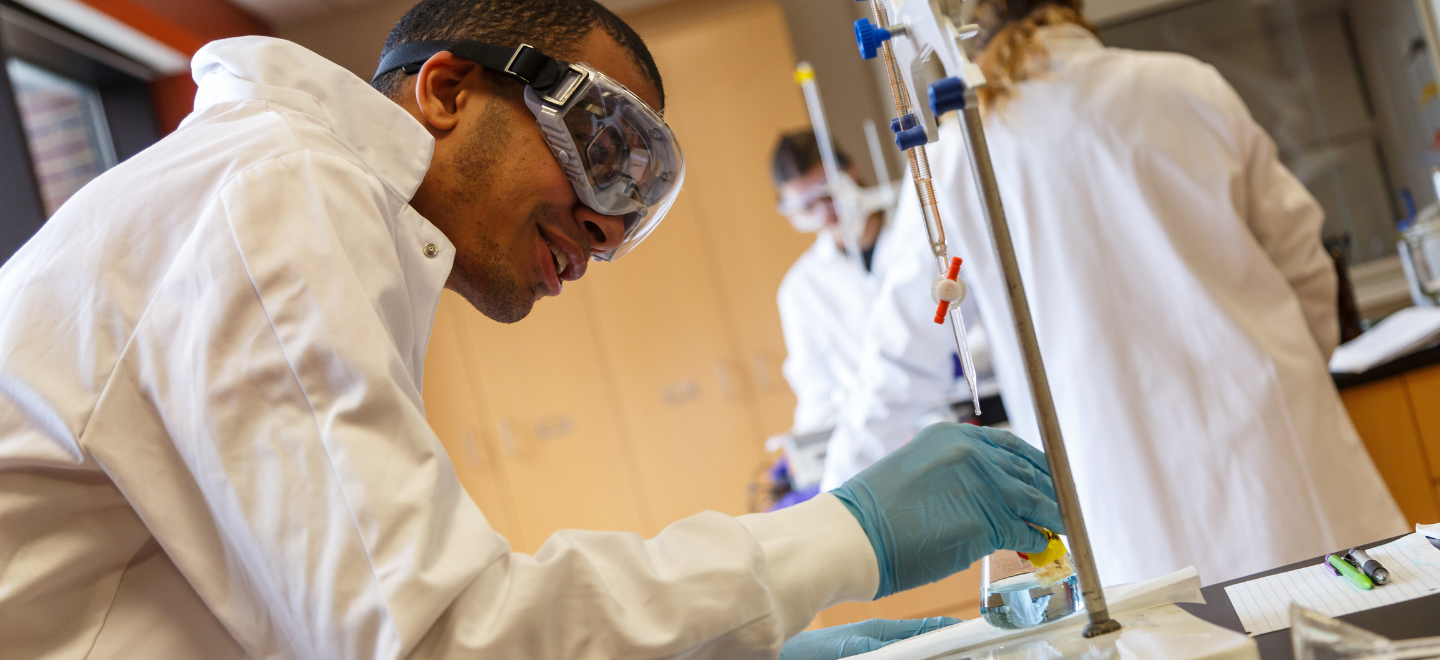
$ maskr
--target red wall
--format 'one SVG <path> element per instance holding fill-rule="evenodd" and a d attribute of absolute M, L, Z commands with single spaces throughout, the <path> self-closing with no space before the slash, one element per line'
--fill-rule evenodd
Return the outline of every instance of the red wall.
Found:
<path fill-rule="evenodd" d="M 270 34 L 271 30 L 266 23 L 225 0 L 81 0 L 90 6 L 187 55 L 191 55 L 207 42 L 228 37 L 258 34 Z M 155 80 L 150 85 L 158 122 L 163 135 L 173 131 L 192 108 L 196 87 L 189 73 L 185 72 Z"/>

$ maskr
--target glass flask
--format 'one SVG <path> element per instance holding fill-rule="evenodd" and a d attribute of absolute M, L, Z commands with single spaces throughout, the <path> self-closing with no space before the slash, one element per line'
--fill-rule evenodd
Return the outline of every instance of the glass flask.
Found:
<path fill-rule="evenodd" d="M 982 559 L 981 610 L 983 618 L 994 627 L 1006 629 L 1019 629 L 1032 627 L 1064 617 L 1081 609 L 1082 597 L 1077 577 L 1072 571 L 1070 575 L 1048 586 L 1042 586 L 1036 574 L 1039 569 L 1013 551 L 1001 550 Z"/>
<path fill-rule="evenodd" d="M 1440 658 L 1440 637 L 1393 641 L 1355 626 L 1293 604 L 1290 613 L 1292 646 L 1296 660 L 1403 660 Z"/>

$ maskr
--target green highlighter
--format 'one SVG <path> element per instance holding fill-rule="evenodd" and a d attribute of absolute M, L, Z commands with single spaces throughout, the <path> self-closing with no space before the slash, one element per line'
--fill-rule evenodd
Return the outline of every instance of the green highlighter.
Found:
<path fill-rule="evenodd" d="M 1331 554 L 1326 556 L 1326 561 L 1334 571 L 1350 580 L 1354 584 L 1361 589 L 1370 591 L 1373 587 L 1373 582 L 1369 577 L 1339 556 Z"/>

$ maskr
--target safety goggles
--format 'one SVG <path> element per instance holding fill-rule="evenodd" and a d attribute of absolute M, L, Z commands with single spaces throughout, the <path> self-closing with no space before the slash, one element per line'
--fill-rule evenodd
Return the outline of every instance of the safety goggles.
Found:
<path fill-rule="evenodd" d="M 625 235 L 619 247 L 593 258 L 611 262 L 634 248 L 656 228 L 678 195 L 686 167 L 678 142 L 663 118 L 627 88 L 588 65 L 554 59 L 524 43 L 514 49 L 475 41 L 420 41 L 399 45 L 384 56 L 374 78 L 398 69 L 414 75 L 433 54 L 445 51 L 525 83 L 525 102 L 536 119 L 546 141 L 581 202 L 599 214 L 622 217 Z"/>
<path fill-rule="evenodd" d="M 782 196 L 776 208 L 777 212 L 786 218 L 799 233 L 811 233 L 819 231 L 826 226 L 828 213 L 823 203 L 831 200 L 831 192 L 826 184 L 820 183 L 801 193 Z"/>

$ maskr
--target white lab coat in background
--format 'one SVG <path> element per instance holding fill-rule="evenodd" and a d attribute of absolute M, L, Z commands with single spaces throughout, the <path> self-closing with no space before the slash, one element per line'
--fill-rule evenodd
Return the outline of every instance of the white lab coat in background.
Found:
<path fill-rule="evenodd" d="M 210 44 L 195 55 L 196 110 L 176 133 L 100 177 L 70 200 L 0 271 L 0 635 L 4 658 L 465 658 L 775 657 L 782 642 L 834 601 L 872 598 L 878 582 L 873 551 L 854 517 L 829 495 L 776 514 L 741 517 L 704 513 L 672 525 L 651 541 L 629 533 L 558 532 L 534 556 L 512 553 L 462 488 L 421 407 L 421 369 L 438 300 L 455 254 L 446 238 L 407 204 L 429 166 L 434 141 L 413 118 L 345 70 L 289 42 L 249 36 Z"/>
<path fill-rule="evenodd" d="M 1106 583 L 1135 582 L 1194 564 L 1209 584 L 1404 532 L 1404 522 L 1341 404 L 1325 363 L 1338 342 L 1335 275 L 1319 239 L 1324 212 L 1278 160 L 1275 146 L 1216 70 L 1185 56 L 1105 48 L 1083 28 L 1063 25 L 1040 32 L 1053 58 L 1048 75 L 1019 85 L 1018 96 L 986 120 L 989 144 L 1048 375 L 1100 573 Z M 941 209 L 988 327 L 1002 393 L 1018 434 L 1040 444 L 1009 309 L 958 124 L 947 120 L 929 154 Z M 902 201 L 896 225 L 921 222 L 913 191 Z M 881 289 L 880 300 L 913 293 Z"/>
<path fill-rule="evenodd" d="M 875 272 L 886 268 L 881 259 L 882 247 L 890 241 L 887 227 L 879 233 L 869 273 L 837 246 L 830 231 L 817 232 L 816 240 L 788 270 L 779 287 L 777 301 L 787 352 L 782 371 L 797 400 L 791 432 L 798 435 L 834 427 L 837 412 L 849 394 L 858 388 L 858 363 L 864 334 L 862 329 L 872 307 L 878 282 Z"/>
<path fill-rule="evenodd" d="M 936 305 L 930 298 L 929 285 L 937 270 L 922 225 L 896 227 L 888 223 L 877 239 L 869 272 L 849 258 L 824 231 L 792 266 L 781 283 L 777 297 L 787 351 L 783 372 L 797 399 L 792 432 L 797 435 L 835 428 L 827 447 L 822 489 L 829 490 L 905 442 L 926 423 L 951 418 L 949 403 L 969 395 L 963 379 L 956 379 L 954 367 L 955 344 L 948 328 L 931 322 L 902 338 L 884 337 L 884 346 L 876 346 L 874 329 L 894 327 L 893 315 L 906 314 L 932 321 Z M 927 384 L 922 387 L 895 388 L 911 395 L 899 400 L 876 399 L 877 389 L 864 387 L 862 369 L 869 367 L 871 375 Z M 967 304 L 965 319 L 980 365 L 987 365 L 984 331 L 972 302 Z M 869 443 L 854 442 L 855 434 L 842 423 L 855 408 L 870 411 L 872 422 L 864 428 Z M 895 280 L 922 281 L 920 294 L 897 301 L 892 295 L 882 305 L 876 294 L 883 285 L 894 291 L 914 292 L 915 287 L 895 285 Z M 893 359 L 881 361 L 869 357 L 882 350 Z"/>
<path fill-rule="evenodd" d="M 790 305 L 794 317 L 823 319 L 804 333 L 794 332 L 785 312 L 785 283 L 781 297 L 786 340 L 792 356 L 797 355 L 792 334 L 813 345 L 827 333 L 845 338 L 826 340 L 848 351 L 841 355 L 826 354 L 834 374 L 844 372 L 844 379 L 815 369 L 806 370 L 804 379 L 792 377 L 789 357 L 785 372 L 800 400 L 796 416 L 797 425 L 809 398 L 800 393 L 821 390 L 829 382 L 846 384 L 832 405 L 835 428 L 828 443 L 821 489 L 831 490 L 908 441 L 920 429 L 929 423 L 951 419 L 950 404 L 970 397 L 964 378 L 957 378 L 955 368 L 956 343 L 949 326 L 933 323 L 937 305 L 930 292 L 939 267 L 931 252 L 923 223 L 907 214 L 891 221 L 877 246 L 872 273 L 864 290 L 812 285 Z M 971 351 L 979 375 L 988 374 L 990 367 L 988 335 L 972 298 L 961 305 Z M 868 306 L 859 318 L 833 318 L 845 304 L 830 301 L 847 296 Z M 913 196 L 913 187 L 908 182 L 901 188 Z"/>

